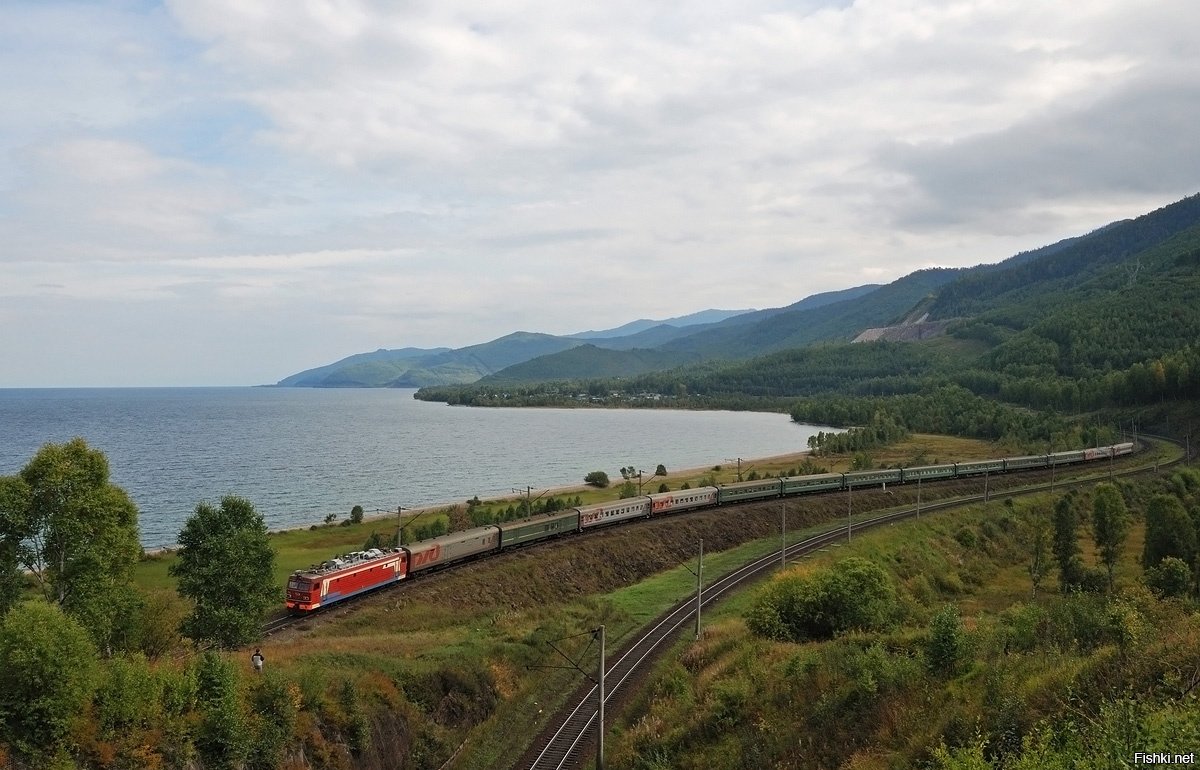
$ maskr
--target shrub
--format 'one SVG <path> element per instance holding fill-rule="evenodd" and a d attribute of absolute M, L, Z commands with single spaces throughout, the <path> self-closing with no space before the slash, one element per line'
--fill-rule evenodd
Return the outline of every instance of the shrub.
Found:
<path fill-rule="evenodd" d="M 584 479 L 586 484 L 600 488 L 605 488 L 609 486 L 609 476 L 603 471 L 594 471 L 587 474 Z"/>
<path fill-rule="evenodd" d="M 1007 645 L 1018 651 L 1028 652 L 1037 648 L 1047 633 L 1047 613 L 1042 607 L 1036 604 L 1017 604 L 1004 611 L 1003 618 L 1007 632 Z"/>
<path fill-rule="evenodd" d="M 932 617 L 930 625 L 930 634 L 925 651 L 927 664 L 931 672 L 953 675 L 966 657 L 967 647 L 967 639 L 960 614 L 957 607 L 953 605 L 947 605 Z"/>
<path fill-rule="evenodd" d="M 372 531 L 364 543 L 362 550 L 369 550 L 374 548 L 381 549 L 386 549 L 396 546 L 395 535 L 391 533 L 387 534 Z"/>
<path fill-rule="evenodd" d="M 72 725 L 81 715 L 93 692 L 97 668 L 95 648 L 85 629 L 58 607 L 41 601 L 31 601 L 10 609 L 0 622 L 0 739 L 16 756 L 30 758 L 34 764 L 51 757 L 66 741 Z"/>
<path fill-rule="evenodd" d="M 1157 565 L 1145 570 L 1145 581 L 1148 587 L 1157 595 L 1164 598 L 1186 596 L 1190 588 L 1191 580 L 1191 571 L 1185 561 L 1172 556 L 1164 557 Z"/>
<path fill-rule="evenodd" d="M 1079 592 L 1096 594 L 1108 592 L 1109 584 L 1109 577 L 1107 572 L 1104 568 L 1094 567 L 1096 568 L 1082 567 L 1080 570 L 1076 587 Z"/>
<path fill-rule="evenodd" d="M 358 524 L 362 522 L 364 517 L 364 508 L 360 505 L 354 505 L 350 514 L 349 521 L 354 524 Z"/>
<path fill-rule="evenodd" d="M 778 640 L 797 641 L 812 639 L 827 639 L 850 629 L 873 630 L 888 626 L 895 601 L 895 592 L 888 575 L 881 567 L 862 557 L 850 557 L 826 570 L 806 575 L 789 575 L 772 583 L 756 597 L 747 615 L 748 627 L 757 635 Z"/>

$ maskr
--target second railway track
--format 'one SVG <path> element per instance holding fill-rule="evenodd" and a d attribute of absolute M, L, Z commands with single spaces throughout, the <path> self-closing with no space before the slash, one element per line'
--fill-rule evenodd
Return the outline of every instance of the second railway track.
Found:
<path fill-rule="evenodd" d="M 598 685 L 585 683 L 575 690 L 565 706 L 556 714 L 516 766 L 522 770 L 555 770 L 582 766 L 585 756 L 594 745 L 595 725 L 598 716 L 597 699 Z M 696 600 L 689 598 L 678 603 L 622 647 L 605 665 L 605 704 L 627 695 L 621 690 L 631 679 L 646 672 L 661 651 L 665 650 L 687 624 L 696 620 Z M 704 588 L 700 602 L 701 610 L 733 591 L 765 576 L 779 566 L 782 554 L 777 550 L 720 577 Z M 915 508 L 906 508 L 853 522 L 852 531 L 869 529 L 941 510 L 987 501 L 992 495 L 985 493 L 934 502 Z M 843 524 L 784 547 L 783 560 L 791 559 L 815 552 L 847 537 L 847 525 Z M 1052 481 L 1002 491 L 1008 497 L 1091 483 L 1105 478 L 1104 474 L 1066 481 Z M 1157 463 L 1115 472 L 1110 468 L 1107 476 L 1126 476 L 1156 470 L 1161 466 Z M 1179 461 L 1175 460 L 1160 465 L 1167 468 Z"/>

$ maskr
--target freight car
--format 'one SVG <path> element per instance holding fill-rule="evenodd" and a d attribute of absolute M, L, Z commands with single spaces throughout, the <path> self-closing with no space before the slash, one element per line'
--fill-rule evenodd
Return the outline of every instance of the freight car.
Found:
<path fill-rule="evenodd" d="M 471 529 L 392 549 L 355 552 L 291 574 L 286 588 L 286 607 L 292 614 L 305 614 L 337 602 L 420 573 L 506 549 L 609 524 L 720 505 L 818 492 L 846 490 L 869 486 L 968 477 L 987 474 L 1049 468 L 1128 455 L 1134 451 L 1132 442 L 1108 446 L 1054 453 L 935 465 L 772 478 L 641 496 L 582 506 L 541 516 Z"/>

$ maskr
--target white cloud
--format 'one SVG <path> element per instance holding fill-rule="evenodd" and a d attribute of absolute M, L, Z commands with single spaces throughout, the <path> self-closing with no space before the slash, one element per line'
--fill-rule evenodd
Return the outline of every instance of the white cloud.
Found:
<path fill-rule="evenodd" d="M 24 107 L 0 118 L 0 298 L 29 312 L 35 301 L 59 317 L 46 349 L 76 329 L 112 329 L 137 347 L 132 316 L 157 330 L 178 329 L 234 382 L 274 365 L 274 377 L 376 346 L 471 344 L 520 328 L 564 332 L 720 307 L 783 305 L 814 292 L 894 277 L 923 266 L 995 260 L 1157 206 L 1195 190 L 1192 144 L 1200 7 L 1189 0 L 1108 0 L 1070 5 L 1017 0 L 859 0 L 855 2 L 555 3 L 173 0 L 161 3 L 49 4 L 25 0 L 0 8 L 0 97 Z M 239 321 L 206 335 L 195 313 Z M 167 377 L 146 368 L 146 383 Z"/>

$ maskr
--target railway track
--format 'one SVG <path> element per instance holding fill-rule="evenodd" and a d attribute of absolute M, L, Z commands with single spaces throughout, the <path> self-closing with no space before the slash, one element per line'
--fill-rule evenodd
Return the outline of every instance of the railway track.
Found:
<path fill-rule="evenodd" d="M 586 752 L 594 746 L 597 716 L 598 685 L 585 683 L 578 688 L 516 766 L 530 770 L 557 770 L 582 766 Z M 667 648 L 685 626 L 695 622 L 696 600 L 689 598 L 678 603 L 619 651 L 605 666 L 605 705 L 623 696 L 622 689 L 634 676 L 647 672 L 658 654 Z M 702 610 L 732 592 L 766 576 L 779 566 L 782 554 L 777 550 L 717 579 L 703 590 L 700 605 Z M 871 529 L 937 511 L 983 502 L 994 496 L 986 492 L 890 512 L 853 522 L 852 531 Z M 1050 481 L 997 493 L 1010 497 L 1093 483 L 1106 477 L 1132 475 L 1158 469 L 1160 464 L 1116 471 L 1110 467 L 1107 473 L 1066 481 Z M 793 559 L 815 552 L 847 538 L 847 524 L 842 525 L 784 547 L 783 559 Z M 1181 461 L 1177 459 L 1160 465 L 1166 468 Z"/>
<path fill-rule="evenodd" d="M 450 564 L 446 568 L 410 576 L 404 580 L 383 586 L 377 589 L 341 600 L 333 607 L 303 616 L 290 616 L 281 611 L 271 617 L 263 624 L 261 634 L 266 637 L 313 619 L 327 617 L 330 612 L 339 613 L 352 608 L 356 603 L 367 600 L 382 593 L 404 589 L 415 581 L 425 581 L 448 570 L 452 570 L 458 564 Z M 552 547 L 556 540 L 546 540 L 522 547 L 522 551 Z M 573 534 L 572 537 L 598 536 L 610 528 L 604 527 Z M 959 480 L 931 480 L 926 482 L 927 487 L 950 483 L 954 483 Z M 817 497 L 841 492 L 816 492 L 801 497 Z M 732 511 L 741 505 L 754 504 L 762 501 L 758 500 L 745 503 L 734 503 L 729 506 Z M 935 504 L 931 503 L 922 506 L 922 511 L 936 509 Z M 637 524 L 640 520 L 621 522 L 616 525 Z M 1031 472 L 1022 470 L 1014 473 L 1018 475 Z M 787 500 L 798 499 L 790 496 L 781 499 Z M 1063 486 L 1066 482 L 1059 482 L 1058 486 Z M 1002 490 L 996 490 L 995 494 L 1000 494 Z M 688 511 L 680 515 L 686 515 L 693 511 Z M 864 520 L 862 527 L 868 525 Z M 855 527 L 861 526 L 856 521 Z M 1031 471 L 1036 473 L 1045 471 Z"/>

